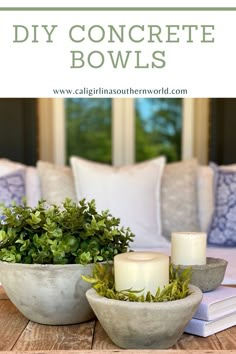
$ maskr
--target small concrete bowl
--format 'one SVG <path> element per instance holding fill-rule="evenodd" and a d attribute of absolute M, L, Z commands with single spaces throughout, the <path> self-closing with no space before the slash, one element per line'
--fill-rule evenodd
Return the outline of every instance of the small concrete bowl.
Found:
<path fill-rule="evenodd" d="M 132 302 L 109 299 L 101 296 L 93 289 L 87 290 L 86 295 L 89 303 L 105 331 L 111 340 L 118 346 L 125 349 L 162 349 L 169 348 L 174 345 L 182 334 L 187 324 L 191 319 L 202 299 L 202 294 L 201 290 L 194 286 L 190 285 L 191 294 L 184 299 L 172 301 L 155 303 L 141 302 Z"/>
<path fill-rule="evenodd" d="M 225 273 L 228 262 L 227 261 L 223 259 L 207 257 L 207 260 L 206 265 L 193 265 L 192 268 L 192 276 L 190 282 L 191 284 L 196 286 L 200 288 L 203 292 L 208 292 L 213 290 L 217 288 L 222 282 L 224 278 Z M 174 266 L 174 270 L 178 267 L 180 271 L 185 269 L 190 266 L 188 266 L 178 265 L 180 266 Z"/>

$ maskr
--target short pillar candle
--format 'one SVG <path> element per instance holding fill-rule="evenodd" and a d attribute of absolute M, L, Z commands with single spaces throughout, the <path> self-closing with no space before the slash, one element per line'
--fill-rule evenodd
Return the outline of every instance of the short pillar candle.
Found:
<path fill-rule="evenodd" d="M 207 241 L 206 233 L 200 232 L 173 232 L 171 238 L 171 262 L 175 265 L 206 265 L 206 239 Z"/>
<path fill-rule="evenodd" d="M 139 252 L 130 252 L 117 255 L 114 258 L 114 271 L 115 287 L 117 291 L 128 290 L 144 290 L 139 294 L 146 294 L 149 290 L 154 296 L 159 286 L 161 290 L 165 285 L 169 284 L 169 256 L 156 252 Z"/>

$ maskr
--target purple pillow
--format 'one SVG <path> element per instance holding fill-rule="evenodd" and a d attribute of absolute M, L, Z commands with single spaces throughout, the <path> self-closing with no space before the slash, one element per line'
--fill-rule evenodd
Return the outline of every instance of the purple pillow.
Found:
<path fill-rule="evenodd" d="M 214 196 L 215 202 L 214 211 L 211 223 L 209 227 L 208 234 L 208 243 L 213 245 L 231 247 L 236 245 L 236 171 L 224 170 L 220 169 L 217 165 L 213 165 L 214 173 L 214 185 Z"/>
<path fill-rule="evenodd" d="M 21 204 L 22 202 L 22 198 L 25 197 L 25 171 L 23 170 L 18 170 L 3 176 L 1 177 L 0 178 L 0 203 L 4 203 L 5 207 L 11 205 L 13 201 L 17 204 Z"/>

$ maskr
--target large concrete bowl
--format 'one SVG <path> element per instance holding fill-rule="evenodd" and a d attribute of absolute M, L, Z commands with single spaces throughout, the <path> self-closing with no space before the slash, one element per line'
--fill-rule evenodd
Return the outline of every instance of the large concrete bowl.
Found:
<path fill-rule="evenodd" d="M 86 291 L 92 286 L 81 279 L 81 275 L 88 275 L 92 274 L 93 264 L 83 266 L 78 264 L 64 265 L 49 265 L 25 264 L 0 262 L 0 281 L 9 298 L 24 315 L 31 320 L 42 324 L 59 325 L 74 324 L 90 320 L 94 317 L 94 313 L 89 305 L 85 295 Z"/>
<path fill-rule="evenodd" d="M 109 337 L 118 346 L 127 349 L 162 349 L 169 348 L 175 344 L 183 332 L 185 327 L 192 317 L 201 301 L 202 297 L 202 291 L 193 285 L 190 285 L 191 294 L 184 299 L 166 302 L 152 303 L 130 302 L 108 299 L 97 294 L 95 290 L 91 289 L 86 292 L 87 298 L 99 321 Z"/>
<path fill-rule="evenodd" d="M 223 281 L 228 262 L 226 260 L 218 258 L 207 257 L 206 261 L 206 265 L 192 265 L 192 274 L 191 278 L 190 283 L 200 288 L 204 292 L 208 292 L 213 290 L 217 288 Z M 190 266 L 186 266 L 181 265 L 179 266 L 174 266 L 175 270 L 178 267 L 180 272 L 189 267 Z"/>

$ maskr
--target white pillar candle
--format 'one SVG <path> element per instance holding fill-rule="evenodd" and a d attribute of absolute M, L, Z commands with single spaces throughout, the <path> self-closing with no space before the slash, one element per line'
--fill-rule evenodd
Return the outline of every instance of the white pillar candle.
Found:
<path fill-rule="evenodd" d="M 162 288 L 169 283 L 169 256 L 156 252 L 130 252 L 117 255 L 114 258 L 114 269 L 115 287 L 117 291 L 128 290 L 144 290 L 139 294 L 146 294 L 149 290 L 154 296 L 159 286 L 162 290 Z"/>
<path fill-rule="evenodd" d="M 202 265 L 206 264 L 206 239 L 207 241 L 206 233 L 196 232 L 173 232 L 171 239 L 171 262 L 175 265 Z"/>

